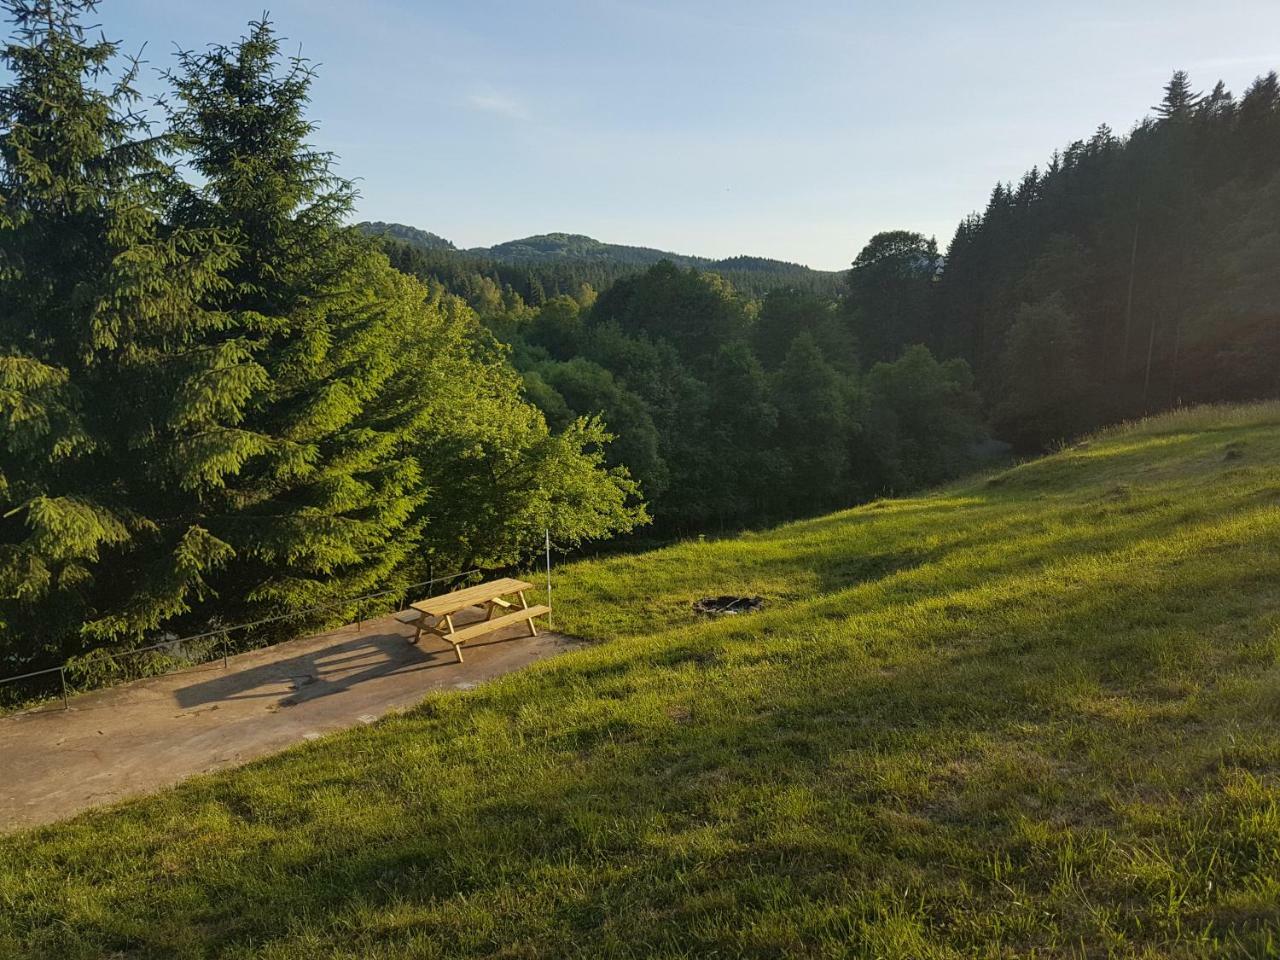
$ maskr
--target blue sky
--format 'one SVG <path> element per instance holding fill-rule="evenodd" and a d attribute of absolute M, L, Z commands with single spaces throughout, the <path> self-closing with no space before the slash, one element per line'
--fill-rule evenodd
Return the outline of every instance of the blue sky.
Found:
<path fill-rule="evenodd" d="M 982 205 L 994 182 L 1011 179 L 1103 121 L 1124 132 L 1154 103 L 1173 68 L 1184 68 L 1206 90 L 1220 77 L 1238 94 L 1256 74 L 1280 66 L 1280 4 L 1274 0 L 1010 2 L 755 2 L 751 0 L 561 0 L 421 2 L 406 0 L 280 0 L 268 8 L 281 33 L 321 66 L 313 103 L 317 144 L 340 155 L 340 172 L 359 181 L 360 217 L 411 223 L 470 247 L 556 230 L 716 257 L 747 253 L 840 269 L 880 229 L 906 228 L 934 234 L 945 247 L 959 218 Z M 174 47 L 233 41 L 264 8 L 262 0 L 104 0 L 98 14 L 106 33 L 163 66 Z"/>

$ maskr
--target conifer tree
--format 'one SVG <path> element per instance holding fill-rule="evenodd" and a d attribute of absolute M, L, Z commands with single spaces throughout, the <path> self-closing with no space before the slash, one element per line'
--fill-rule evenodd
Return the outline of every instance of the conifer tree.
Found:
<path fill-rule="evenodd" d="M 773 401 L 777 408 L 780 448 L 791 467 L 786 497 L 792 509 L 802 511 L 826 508 L 838 503 L 852 492 L 848 480 L 850 439 L 857 426 L 853 416 L 850 383 L 827 363 L 817 342 L 808 332 L 796 336 L 774 378 Z"/>
<path fill-rule="evenodd" d="M 312 126 L 305 116 L 312 76 L 310 64 L 298 57 L 282 65 L 278 38 L 266 22 L 257 22 L 237 44 L 180 54 L 178 67 L 169 74 L 175 94 L 170 107 L 172 127 L 201 184 L 186 190 L 173 210 L 176 222 L 191 228 L 214 228 L 230 238 L 240 254 L 226 287 L 212 298 L 265 373 L 245 400 L 239 430 L 256 441 L 250 455 L 188 477 L 214 516 L 217 534 L 236 549 L 237 563 L 228 577 L 224 610 L 236 610 L 235 596 L 276 609 L 298 609 L 387 586 L 419 541 L 412 518 L 424 495 L 416 459 L 402 440 L 423 414 L 429 398 L 413 387 L 404 346 L 416 319 L 404 300 L 416 295 L 406 280 L 389 275 L 383 257 L 341 225 L 354 197 L 350 185 L 332 173 L 332 158 L 307 144 Z"/>
<path fill-rule="evenodd" d="M 714 512 L 726 523 L 750 522 L 768 514 L 771 488 L 786 476 L 785 465 L 773 450 L 778 413 L 769 399 L 769 382 L 763 368 L 745 341 L 734 341 L 722 347 L 715 356 L 708 372 L 710 443 L 717 454 L 708 466 L 707 481 Z"/>
<path fill-rule="evenodd" d="M 200 303 L 221 285 L 235 254 L 213 230 L 170 230 L 160 220 L 172 183 L 164 136 L 152 137 L 135 110 L 134 63 L 110 77 L 118 57 L 115 43 L 87 40 L 81 19 L 95 8 L 94 0 L 5 0 L 15 33 L 1 55 L 10 79 L 0 92 L 0 417 L 5 425 L 0 456 L 0 627 L 11 656 L 69 655 L 95 640 L 134 640 L 204 596 L 207 576 L 225 565 L 232 553 L 187 508 L 182 476 L 189 467 L 171 455 L 176 443 L 188 442 L 204 469 L 242 454 L 246 439 L 208 427 L 234 421 L 236 400 L 260 375 L 233 337 L 206 348 L 205 340 L 225 326 L 225 317 Z"/>
<path fill-rule="evenodd" d="M 95 8 L 92 0 L 7 0 L 17 31 L 1 55 L 13 79 L 0 90 L 0 537 L 0 652 L 7 662 L 53 661 L 104 642 L 126 645 L 267 613 L 308 612 L 314 621 L 348 612 L 324 604 L 374 589 L 394 589 L 426 568 L 430 551 L 450 562 L 511 563 L 529 551 L 545 526 L 562 545 L 630 528 L 646 518 L 628 474 L 604 466 L 605 429 L 586 419 L 553 436 L 539 412 L 520 397 L 520 380 L 467 306 L 395 271 L 373 243 L 341 225 L 353 192 L 331 172 L 331 158 L 306 146 L 310 67 L 298 59 L 281 68 L 278 42 L 267 24 L 255 24 L 239 44 L 180 56 L 167 129 L 154 136 L 134 111 L 133 66 L 103 87 L 116 46 L 86 40 L 80 18 Z M 170 161 L 177 154 L 196 168 L 199 186 L 184 185 Z"/>
<path fill-rule="evenodd" d="M 268 22 L 257 22 L 237 44 L 180 54 L 171 122 L 202 181 L 176 207 L 178 222 L 224 231 L 242 251 L 230 288 L 215 300 L 247 338 L 270 376 L 245 409 L 245 427 L 267 439 L 257 456 L 231 477 L 214 477 L 206 495 L 219 505 L 216 529 L 238 552 L 229 593 L 290 610 L 390 587 L 420 575 L 429 553 L 443 564 L 510 563 L 532 548 L 541 525 L 553 527 L 561 544 L 596 537 L 644 519 L 626 472 L 604 470 L 600 452 L 609 435 L 585 421 L 552 438 L 540 413 L 519 397 L 520 381 L 462 303 L 450 296 L 430 296 L 418 283 L 395 272 L 373 242 L 341 224 L 354 196 L 351 186 L 333 173 L 331 156 L 307 146 L 312 127 L 305 115 L 313 73 L 302 58 L 281 59 L 279 39 Z M 577 483 L 578 515 L 565 505 L 564 483 Z"/>
<path fill-rule="evenodd" d="M 1191 117 L 1203 99 L 1203 94 L 1192 91 L 1191 83 L 1187 71 L 1176 70 L 1164 88 L 1164 96 L 1161 102 L 1153 108 L 1158 116 L 1163 120 L 1184 121 Z"/>

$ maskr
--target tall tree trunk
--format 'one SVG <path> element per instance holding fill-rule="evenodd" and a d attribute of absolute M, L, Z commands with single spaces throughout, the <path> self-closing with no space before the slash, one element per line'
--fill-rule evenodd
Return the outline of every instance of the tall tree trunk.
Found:
<path fill-rule="evenodd" d="M 1174 314 L 1174 335 L 1170 377 L 1170 404 L 1177 404 L 1179 399 L 1177 395 L 1179 368 L 1181 332 L 1188 290 L 1189 256 L 1188 229 L 1181 232 L 1181 241 L 1179 253 L 1178 284 L 1178 297 Z"/>
<path fill-rule="evenodd" d="M 1140 196 L 1135 214 L 1130 260 L 1125 313 L 1123 346 L 1120 357 L 1120 375 L 1122 379 L 1127 366 L 1131 339 L 1133 298 L 1136 272 L 1136 259 L 1138 250 L 1140 219 L 1142 203 Z"/>
<path fill-rule="evenodd" d="M 1155 335 L 1158 316 L 1153 314 L 1150 328 L 1145 368 L 1142 401 L 1143 413 L 1149 412 L 1148 402 Z"/>

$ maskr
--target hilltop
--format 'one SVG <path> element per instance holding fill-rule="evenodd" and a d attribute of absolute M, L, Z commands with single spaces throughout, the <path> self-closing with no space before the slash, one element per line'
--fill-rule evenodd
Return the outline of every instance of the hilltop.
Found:
<path fill-rule="evenodd" d="M 0 954 L 67 958 L 103 955 L 458 956 L 1262 956 L 1273 950 L 1280 917 L 1280 498 L 1280 404 L 1192 409 L 1101 432 L 1054 455 L 931 491 L 734 538 L 571 564 L 556 573 L 557 628 L 596 640 L 594 646 L 470 692 L 432 696 L 414 711 L 138 802 L 0 842 Z M 725 620 L 698 620 L 690 602 L 719 593 L 760 594 L 764 612 Z"/>
<path fill-rule="evenodd" d="M 471 248 L 466 252 L 508 262 L 532 262 L 561 259 L 591 261 L 607 261 L 646 267 L 666 259 L 682 267 L 695 267 L 702 270 L 741 269 L 768 271 L 793 271 L 797 273 L 831 273 L 831 271 L 817 271 L 803 265 L 769 258 L 745 256 L 717 259 L 695 256 L 646 247 L 606 243 L 584 235 L 559 232 L 532 236 L 487 247 Z"/>
<path fill-rule="evenodd" d="M 592 266 L 609 270 L 611 278 L 629 275 L 666 260 L 682 267 L 720 273 L 744 283 L 749 290 L 763 283 L 761 289 L 792 284 L 834 291 L 840 282 L 841 272 L 815 270 L 803 265 L 769 258 L 743 255 L 719 259 L 703 257 L 646 247 L 609 243 L 581 234 L 555 232 L 502 242 L 492 246 L 459 249 L 450 241 L 433 233 L 403 224 L 365 221 L 356 227 L 370 236 L 386 237 L 406 243 L 420 251 L 452 252 L 471 262 L 489 261 L 513 266 L 534 267 Z"/>
<path fill-rule="evenodd" d="M 366 222 L 357 223 L 357 228 L 368 235 L 389 237 L 406 243 L 418 249 L 432 251 L 438 250 L 457 251 L 456 246 L 450 241 L 433 233 L 414 227 L 398 223 L 374 222 Z"/>

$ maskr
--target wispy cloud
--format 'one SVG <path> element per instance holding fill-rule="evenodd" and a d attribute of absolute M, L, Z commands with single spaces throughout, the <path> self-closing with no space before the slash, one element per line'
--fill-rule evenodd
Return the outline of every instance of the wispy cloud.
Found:
<path fill-rule="evenodd" d="M 492 91 L 470 93 L 465 100 L 471 108 L 479 111 L 496 114 L 513 120 L 524 121 L 531 119 L 531 115 L 525 105 L 515 97 Z"/>

